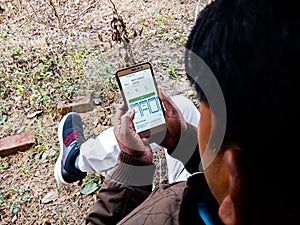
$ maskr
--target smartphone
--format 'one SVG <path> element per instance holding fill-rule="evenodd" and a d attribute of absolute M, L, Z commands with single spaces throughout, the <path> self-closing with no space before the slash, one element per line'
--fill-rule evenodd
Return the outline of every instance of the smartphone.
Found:
<path fill-rule="evenodd" d="M 133 121 L 135 131 L 142 137 L 149 137 L 153 134 L 167 130 L 165 122 L 163 105 L 161 101 L 158 96 L 158 91 L 156 82 L 151 64 L 148 62 L 146 62 L 119 70 L 116 73 L 116 79 L 123 98 L 127 108 L 133 108 L 135 111 L 135 115 Z"/>

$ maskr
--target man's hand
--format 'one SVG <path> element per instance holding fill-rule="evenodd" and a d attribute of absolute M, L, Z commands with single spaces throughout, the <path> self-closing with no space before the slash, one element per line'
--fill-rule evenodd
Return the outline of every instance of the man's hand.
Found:
<path fill-rule="evenodd" d="M 148 164 L 151 164 L 153 159 L 153 154 L 151 149 L 147 143 L 148 143 L 147 139 L 143 139 L 138 135 L 134 129 L 133 124 L 133 120 L 135 113 L 134 109 L 129 109 L 126 113 L 124 104 L 117 108 L 115 117 L 114 126 L 114 133 L 117 141 L 121 150 L 129 155 L 136 157 Z"/>
<path fill-rule="evenodd" d="M 164 92 L 160 87 L 159 90 L 159 97 L 164 105 L 165 109 L 165 117 L 167 129 L 165 137 L 161 143 L 160 145 L 168 149 L 169 150 L 174 150 L 177 145 L 181 136 L 187 129 L 187 125 L 180 111 L 170 97 L 164 93 Z"/>

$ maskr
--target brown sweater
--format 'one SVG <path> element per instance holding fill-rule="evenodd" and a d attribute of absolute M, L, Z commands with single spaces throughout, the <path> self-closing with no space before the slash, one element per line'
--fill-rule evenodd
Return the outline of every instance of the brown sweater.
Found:
<path fill-rule="evenodd" d="M 205 224 L 199 215 L 199 203 L 204 203 L 209 213 L 214 225 L 221 224 L 217 213 L 218 205 L 207 186 L 203 173 L 197 172 L 188 178 L 187 182 L 179 182 L 171 184 L 163 184 L 157 187 L 152 191 L 153 176 L 155 169 L 155 165 L 146 165 L 138 159 L 127 154 L 121 151 L 119 157 L 119 162 L 109 176 L 107 176 L 101 188 L 98 193 L 96 202 L 88 213 L 86 220 L 86 224 L 91 225 L 153 225 L 197 224 L 198 225 Z M 176 151 L 180 153 L 185 153 L 192 148 L 196 149 L 191 140 L 197 139 L 197 131 L 195 127 L 189 126 L 188 131 L 178 144 Z M 188 161 L 185 165 L 200 164 L 193 159 Z M 193 155 L 194 158 L 201 158 Z M 189 166 L 191 169 L 195 166 Z M 199 152 L 197 148 L 195 152 Z"/>

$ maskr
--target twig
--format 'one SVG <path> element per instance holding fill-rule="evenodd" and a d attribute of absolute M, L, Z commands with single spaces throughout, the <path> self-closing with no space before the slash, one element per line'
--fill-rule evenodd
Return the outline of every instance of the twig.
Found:
<path fill-rule="evenodd" d="M 140 0 L 139 0 L 140 3 L 142 7 L 142 9 L 145 13 L 146 12 L 143 2 Z"/>
<path fill-rule="evenodd" d="M 30 3 L 31 2 L 26 2 L 26 7 L 24 7 L 24 11 L 25 11 L 27 15 L 25 15 L 11 22 L 13 24 L 15 24 L 21 21 L 21 20 L 25 20 L 24 21 L 23 23 L 25 23 L 27 19 L 28 20 L 32 21 L 38 24 L 42 24 L 46 26 L 47 27 L 51 27 L 56 28 L 56 26 L 54 26 L 45 22 L 43 22 L 37 19 L 34 19 L 33 16 L 38 17 L 37 14 L 41 14 L 41 8 L 40 10 L 36 10 Z M 29 5 L 29 6 L 32 10 L 31 14 L 28 10 L 27 5 L 28 3 Z M 20 27 L 24 24 L 20 24 L 22 25 L 19 25 Z"/>
<path fill-rule="evenodd" d="M 61 26 L 61 20 L 60 16 L 59 16 L 57 11 L 52 0 L 49 0 L 50 5 L 52 8 L 54 12 L 54 14 L 58 20 L 58 22 L 59 28 L 63 28 Z"/>
<path fill-rule="evenodd" d="M 89 9 L 93 7 L 102 0 L 97 0 L 97 1 L 93 3 L 87 7 L 77 15 L 77 17 L 65 23 L 66 24 L 62 27 L 65 27 L 69 24 L 74 22 L 75 20 L 79 20 L 80 16 L 86 13 Z"/>
<path fill-rule="evenodd" d="M 117 16 L 119 19 L 118 11 L 117 13 L 116 7 L 113 1 L 111 0 L 109 0 L 110 2 L 113 6 L 113 10 L 114 12 Z"/>
<path fill-rule="evenodd" d="M 113 30 L 112 39 L 112 40 L 118 42 L 116 43 L 122 44 L 122 48 L 125 50 L 125 54 L 124 59 L 126 64 L 129 65 L 131 63 L 135 64 L 135 59 L 134 59 L 132 51 L 131 46 L 129 43 L 128 33 L 126 28 L 126 24 L 124 22 L 122 18 L 118 13 L 115 5 L 112 0 L 109 0 L 113 7 L 113 12 L 114 16 L 112 21 L 111 22 L 111 26 Z M 122 57 L 123 59 L 121 52 L 119 52 L 120 57 Z"/>

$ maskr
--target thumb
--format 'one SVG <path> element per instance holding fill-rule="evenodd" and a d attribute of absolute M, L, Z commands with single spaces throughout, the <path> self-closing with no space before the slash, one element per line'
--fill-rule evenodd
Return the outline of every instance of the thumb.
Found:
<path fill-rule="evenodd" d="M 133 126 L 133 122 L 132 122 L 134 115 L 134 109 L 130 109 L 121 117 L 120 130 L 122 134 L 127 134 L 128 136 L 128 131 L 132 129 L 134 129 Z"/>
<path fill-rule="evenodd" d="M 127 113 L 131 121 L 134 119 L 135 113 L 135 109 L 131 108 L 130 107 Z"/>
<path fill-rule="evenodd" d="M 131 108 L 121 117 L 121 122 L 122 120 L 121 124 L 122 128 L 120 129 L 125 129 L 125 127 L 131 127 L 132 129 L 133 123 L 134 114 L 135 110 Z"/>
<path fill-rule="evenodd" d="M 123 125 L 129 126 L 127 125 L 132 124 L 132 121 L 134 117 L 135 111 L 135 110 L 131 108 L 121 117 L 122 122 L 122 126 Z"/>

